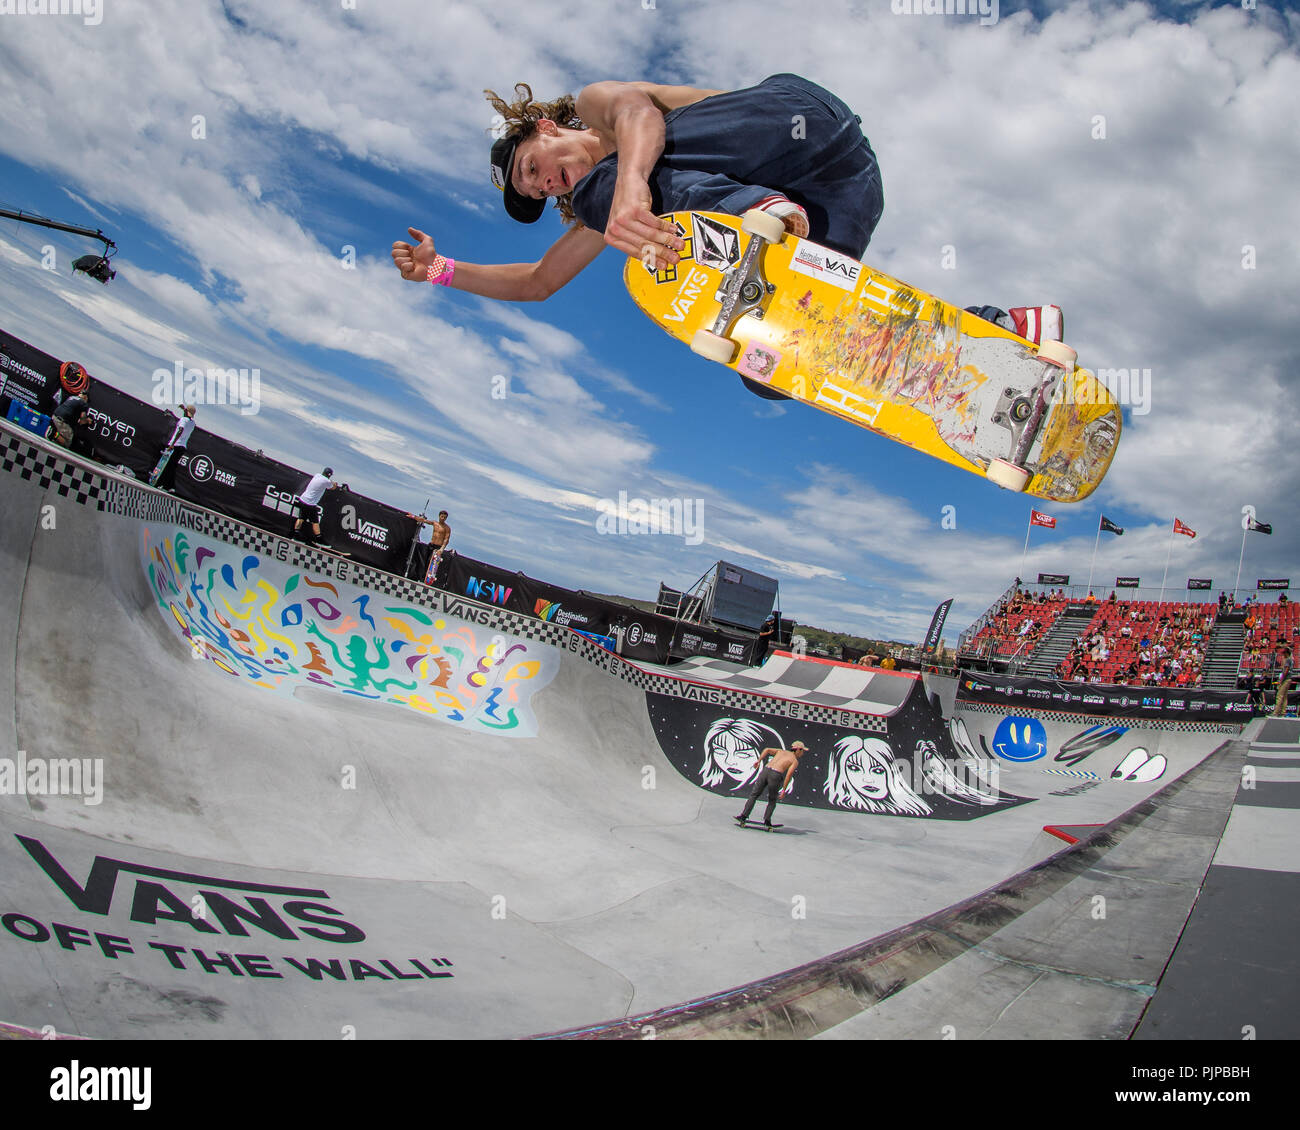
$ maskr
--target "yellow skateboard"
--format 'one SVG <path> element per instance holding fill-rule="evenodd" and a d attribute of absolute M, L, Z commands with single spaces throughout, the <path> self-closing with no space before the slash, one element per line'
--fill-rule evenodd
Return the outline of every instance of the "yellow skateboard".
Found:
<path fill-rule="evenodd" d="M 1055 341 L 1036 346 L 1006 329 L 913 288 L 850 257 L 787 234 L 780 219 L 753 210 L 742 217 L 710 212 L 677 212 L 669 215 L 685 243 L 679 265 L 657 272 L 632 256 L 625 265 L 624 282 L 637 305 L 666 331 L 706 358 L 725 364 L 752 382 L 989 479 L 998 485 L 1059 503 L 1083 500 L 1098 486 L 1112 461 L 1121 433 L 1121 411 L 1107 388 L 1075 364 L 1075 351 Z"/>

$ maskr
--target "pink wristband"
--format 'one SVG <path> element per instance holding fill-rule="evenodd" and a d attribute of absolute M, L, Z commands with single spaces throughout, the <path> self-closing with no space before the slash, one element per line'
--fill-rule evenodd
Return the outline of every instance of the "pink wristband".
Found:
<path fill-rule="evenodd" d="M 455 260 L 438 255 L 426 271 L 426 279 L 430 284 L 447 286 L 451 284 L 454 277 L 455 267 Z"/>

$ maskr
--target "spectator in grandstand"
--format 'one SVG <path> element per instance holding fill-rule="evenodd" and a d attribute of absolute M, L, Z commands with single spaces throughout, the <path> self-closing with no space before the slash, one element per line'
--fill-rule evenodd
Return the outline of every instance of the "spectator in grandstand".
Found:
<path fill-rule="evenodd" d="M 1289 599 L 1286 593 L 1283 592 L 1279 594 L 1278 603 L 1281 606 L 1285 607 L 1289 603 Z"/>
<path fill-rule="evenodd" d="M 1290 646 L 1284 645 L 1281 650 L 1281 663 L 1279 667 L 1277 682 L 1277 694 L 1272 715 L 1278 717 L 1285 716 L 1287 709 L 1287 702 L 1293 668 L 1292 663 L 1292 650 Z"/>

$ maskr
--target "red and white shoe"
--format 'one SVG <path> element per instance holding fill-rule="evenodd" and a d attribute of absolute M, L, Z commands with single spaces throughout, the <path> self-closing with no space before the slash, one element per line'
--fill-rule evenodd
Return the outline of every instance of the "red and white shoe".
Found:
<path fill-rule="evenodd" d="M 754 207 L 783 220 L 787 232 L 798 238 L 805 238 L 809 235 L 810 227 L 806 210 L 796 203 L 781 195 L 772 195 L 758 202 Z"/>
<path fill-rule="evenodd" d="M 1060 307 L 1053 305 L 1046 306 L 1011 308 L 1008 312 L 1013 322 L 1015 332 L 1020 336 L 1036 344 L 1041 344 L 1044 340 L 1063 341 L 1063 315 Z"/>

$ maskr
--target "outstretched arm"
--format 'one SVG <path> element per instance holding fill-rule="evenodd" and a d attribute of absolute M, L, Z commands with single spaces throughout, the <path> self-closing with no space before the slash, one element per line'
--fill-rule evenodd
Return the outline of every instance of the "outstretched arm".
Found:
<path fill-rule="evenodd" d="M 457 259 L 451 287 L 481 296 L 516 302 L 544 300 L 569 282 L 602 251 L 606 243 L 601 233 L 582 228 L 568 231 L 536 263 L 498 264 L 476 264 Z M 393 244 L 391 256 L 403 278 L 415 282 L 426 282 L 427 268 L 433 264 L 437 254 L 432 237 L 417 229 L 409 228 L 408 233 L 416 244 L 400 241 Z"/>

